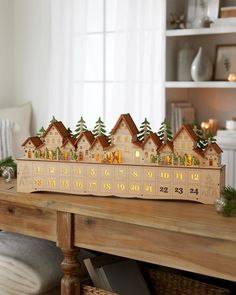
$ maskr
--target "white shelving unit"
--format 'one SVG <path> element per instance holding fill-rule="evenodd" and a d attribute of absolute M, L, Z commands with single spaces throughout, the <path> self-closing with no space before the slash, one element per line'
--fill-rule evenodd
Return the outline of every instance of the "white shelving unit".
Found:
<path fill-rule="evenodd" d="M 178 15 L 180 15 L 187 10 L 188 0 L 164 0 L 166 3 L 166 15 L 165 50 L 166 57 L 165 70 L 165 99 L 167 103 L 170 101 L 191 101 L 196 110 L 197 121 L 200 122 L 208 120 L 210 118 L 215 118 L 219 120 L 220 126 L 225 126 L 225 121 L 236 115 L 236 82 L 220 81 L 208 81 L 204 82 L 184 81 L 177 81 L 176 77 L 177 71 L 177 58 L 178 52 L 187 41 L 196 52 L 201 45 L 213 64 L 215 64 L 216 49 L 217 45 L 224 44 L 233 44 L 236 39 L 236 26 L 227 26 L 204 28 L 182 29 L 171 29 L 169 18 L 172 12 Z"/>
<path fill-rule="evenodd" d="M 173 101 L 190 101 L 195 108 L 197 120 L 200 123 L 211 118 L 218 119 L 220 126 L 225 127 L 225 121 L 236 115 L 236 82 L 220 81 L 192 82 L 194 81 L 177 81 L 176 77 L 177 69 L 177 58 L 178 50 L 182 48 L 187 41 L 193 49 L 197 50 L 200 46 L 203 47 L 205 52 L 211 60 L 214 66 L 216 53 L 216 46 L 222 44 L 234 44 L 236 39 L 236 26 L 228 26 L 192 29 L 171 29 L 168 20 L 171 13 L 178 15 L 182 15 L 183 11 L 187 11 L 187 0 L 166 0 L 166 21 L 165 44 L 166 52 L 165 75 L 165 97 L 166 103 Z M 236 188 L 236 150 L 235 146 L 219 142 L 223 152 L 222 160 L 226 167 L 226 184 L 231 185 Z"/>

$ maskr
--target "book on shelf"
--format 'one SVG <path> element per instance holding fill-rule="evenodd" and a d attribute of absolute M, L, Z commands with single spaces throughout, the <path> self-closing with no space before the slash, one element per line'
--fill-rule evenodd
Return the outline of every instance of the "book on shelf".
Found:
<path fill-rule="evenodd" d="M 174 133 L 184 124 L 192 124 L 195 119 L 195 110 L 191 103 L 192 102 L 170 102 L 168 106 L 167 107 L 167 119 L 171 126 L 172 132 Z"/>
<path fill-rule="evenodd" d="M 119 257 L 107 255 L 103 255 L 90 259 L 86 259 L 84 262 L 91 277 L 91 279 L 95 287 L 102 289 L 122 295 L 128 295 L 132 294 L 139 295 L 150 295 L 150 292 L 144 279 L 138 264 L 136 261 Z"/>

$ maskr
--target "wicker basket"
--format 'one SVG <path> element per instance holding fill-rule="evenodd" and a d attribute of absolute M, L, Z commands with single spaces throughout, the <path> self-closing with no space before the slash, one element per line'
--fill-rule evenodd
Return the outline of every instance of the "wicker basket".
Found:
<path fill-rule="evenodd" d="M 168 271 L 164 271 L 156 269 L 147 269 L 145 272 L 147 277 L 146 278 L 149 286 L 154 295 L 160 295 L 230 295 L 230 290 L 222 288 L 189 278 L 185 277 L 181 275 L 172 273 Z"/>
<path fill-rule="evenodd" d="M 145 266 L 144 272 L 146 280 L 150 288 L 151 293 L 154 295 L 229 295 L 231 294 L 229 290 L 195 280 L 186 277 L 179 274 L 176 274 L 169 271 L 163 271 L 163 270 L 147 268 Z M 87 284 L 83 284 L 82 289 L 81 295 L 119 295 L 119 294 L 106 291 L 90 286 L 86 283 Z"/>
<path fill-rule="evenodd" d="M 82 295 L 120 295 L 118 294 L 107 291 L 103 290 L 87 285 L 83 285 L 82 288 Z"/>

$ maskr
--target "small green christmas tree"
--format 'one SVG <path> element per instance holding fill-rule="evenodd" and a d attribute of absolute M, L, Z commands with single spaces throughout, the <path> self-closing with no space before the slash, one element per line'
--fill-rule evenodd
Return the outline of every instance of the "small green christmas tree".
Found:
<path fill-rule="evenodd" d="M 162 142 L 162 143 L 166 143 L 167 141 L 171 141 L 172 139 L 172 135 L 171 128 L 169 124 L 166 119 L 161 123 L 161 126 L 158 132 L 157 133 L 159 137 Z"/>
<path fill-rule="evenodd" d="M 44 127 L 42 126 L 37 133 L 37 136 L 40 138 L 42 138 L 43 135 L 45 131 L 46 131 Z"/>
<path fill-rule="evenodd" d="M 209 132 L 206 136 L 206 137 L 201 139 L 199 142 L 199 145 L 200 143 L 202 149 L 206 149 L 209 144 L 216 143 L 216 140 L 211 132 Z"/>
<path fill-rule="evenodd" d="M 74 136 L 72 131 L 68 126 L 67 130 L 69 133 L 71 138 L 72 137 L 73 139 Z"/>
<path fill-rule="evenodd" d="M 56 116 L 53 116 L 50 122 L 51 124 L 57 122 L 59 121 L 54 117 Z"/>
<path fill-rule="evenodd" d="M 194 132 L 197 136 L 198 137 L 197 146 L 198 147 L 201 149 L 204 149 L 206 147 L 205 143 L 205 139 L 203 137 L 203 133 L 201 129 L 198 125 L 196 121 L 195 120 L 192 124 L 192 127 Z"/>
<path fill-rule="evenodd" d="M 106 136 L 106 131 L 104 122 L 100 119 L 102 118 L 100 116 L 96 122 L 96 124 L 92 132 L 95 137 L 97 136 L 101 136 L 102 135 Z"/>
<path fill-rule="evenodd" d="M 80 120 L 77 122 L 75 131 L 74 136 L 74 137 L 78 137 L 81 133 L 82 132 L 87 131 L 87 127 L 84 120 L 82 116 L 81 116 Z"/>
<path fill-rule="evenodd" d="M 138 134 L 138 138 L 141 142 L 142 141 L 152 132 L 152 129 L 151 129 L 149 121 L 148 121 L 146 117 L 142 123 L 141 122 L 140 130 Z"/>

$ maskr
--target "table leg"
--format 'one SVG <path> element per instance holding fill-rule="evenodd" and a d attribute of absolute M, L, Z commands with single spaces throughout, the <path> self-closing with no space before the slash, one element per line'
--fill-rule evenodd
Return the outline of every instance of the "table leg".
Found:
<path fill-rule="evenodd" d="M 62 270 L 64 274 L 61 283 L 61 295 L 80 295 L 80 286 L 78 274 L 79 264 L 77 260 L 77 256 L 79 252 L 78 248 L 74 247 L 74 215 L 70 213 L 64 212 L 57 212 L 57 235 L 58 245 L 61 249 L 64 255 L 64 259 L 61 265 Z"/>
<path fill-rule="evenodd" d="M 73 248 L 75 249 L 62 249 L 62 251 L 64 255 L 64 259 L 61 265 L 62 270 L 64 274 L 64 275 L 61 282 L 61 294 L 64 295 L 79 295 L 80 293 L 80 285 L 78 275 L 79 263 L 77 260 L 77 256 L 79 252 L 79 249 Z"/>

